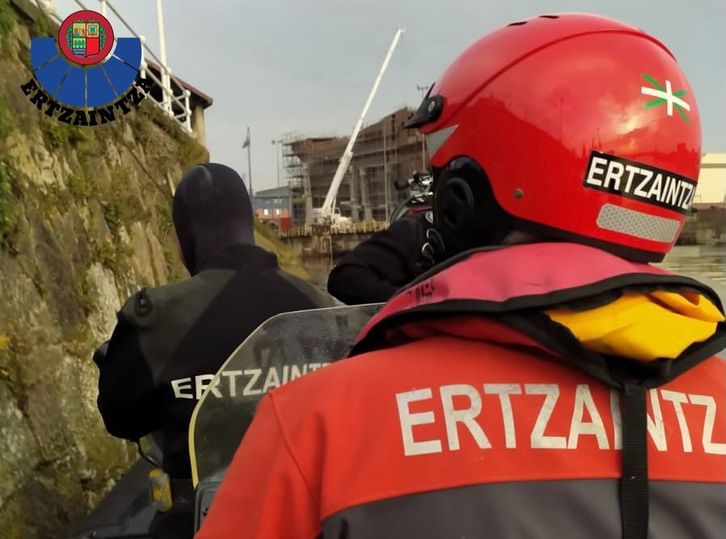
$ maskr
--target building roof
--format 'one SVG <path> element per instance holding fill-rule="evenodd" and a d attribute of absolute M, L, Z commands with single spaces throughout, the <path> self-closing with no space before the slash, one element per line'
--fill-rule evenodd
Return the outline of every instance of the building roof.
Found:
<path fill-rule="evenodd" d="M 280 186 L 282 187 L 273 188 L 262 190 L 255 191 L 254 196 L 256 198 L 274 198 L 287 197 L 289 194 L 289 190 L 288 186 Z"/>
<path fill-rule="evenodd" d="M 199 104 L 205 109 L 213 104 L 213 99 L 186 81 L 180 78 L 172 72 L 172 77 L 175 83 L 182 86 L 184 89 L 189 90 L 191 94 L 190 99 L 192 102 L 192 106 Z M 150 59 L 146 59 L 146 63 L 149 69 L 150 69 L 154 72 L 156 76 L 159 76 L 161 71 L 159 64 Z"/>

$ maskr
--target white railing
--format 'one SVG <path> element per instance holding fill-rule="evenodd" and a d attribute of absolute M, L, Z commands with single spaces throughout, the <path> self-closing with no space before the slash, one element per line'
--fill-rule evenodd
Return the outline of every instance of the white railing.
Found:
<path fill-rule="evenodd" d="M 179 123 L 186 133 L 192 134 L 190 99 L 191 94 L 177 78 L 173 77 L 171 68 L 148 47 L 144 36 L 137 33 L 113 5 L 110 0 L 99 0 L 102 14 L 106 15 L 106 8 L 110 9 L 132 35 L 140 39 L 144 49 L 155 61 L 159 68 L 161 78 L 157 77 L 150 69 L 143 55 L 140 70 L 140 76 L 144 79 L 148 78 L 155 83 L 157 87 L 161 89 L 161 99 L 157 100 L 149 93 L 150 100 L 169 116 Z M 63 19 L 56 13 L 52 0 L 35 0 L 40 11 L 61 25 Z M 157 8 L 159 12 L 159 30 L 161 47 L 164 48 L 163 25 L 159 0 L 157 0 Z M 85 10 L 89 9 L 81 0 L 74 0 L 77 5 Z M 175 112 L 175 105 L 180 112 Z"/>

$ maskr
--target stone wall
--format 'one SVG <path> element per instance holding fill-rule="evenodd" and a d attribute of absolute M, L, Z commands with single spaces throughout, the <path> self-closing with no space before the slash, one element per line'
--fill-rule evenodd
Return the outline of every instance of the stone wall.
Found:
<path fill-rule="evenodd" d="M 148 102 L 119 122 L 96 128 L 75 128 L 61 124 L 34 109 L 19 88 L 30 78 L 29 47 L 31 36 L 49 36 L 44 20 L 33 20 L 7 0 L 0 0 L 0 535 L 5 539 L 66 537 L 67 531 L 95 505 L 136 457 L 135 448 L 107 435 L 95 406 L 97 371 L 90 357 L 96 345 L 109 337 L 121 301 L 141 286 L 162 284 L 185 275 L 176 253 L 170 214 L 171 186 L 192 164 L 208 160 L 207 152 Z"/>

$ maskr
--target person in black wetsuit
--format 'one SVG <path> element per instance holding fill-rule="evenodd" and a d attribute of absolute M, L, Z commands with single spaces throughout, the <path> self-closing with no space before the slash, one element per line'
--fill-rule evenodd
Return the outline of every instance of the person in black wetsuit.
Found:
<path fill-rule="evenodd" d="M 409 189 L 409 198 L 392 213 L 389 228 L 373 235 L 344 256 L 330 273 L 328 281 L 328 291 L 342 302 L 349 304 L 359 304 L 385 302 L 399 289 L 445 258 L 444 245 L 433 226 L 432 200 L 433 196 L 433 178 L 430 171 L 414 172 L 410 178 L 395 181 L 396 189 Z"/>
<path fill-rule="evenodd" d="M 170 512 L 157 513 L 151 531 L 155 537 L 191 538 L 193 533 L 193 496 L 187 438 L 189 421 L 195 404 L 218 369 L 239 344 L 261 323 L 279 313 L 334 305 L 334 300 L 322 291 L 280 269 L 275 255 L 255 246 L 252 206 L 242 179 L 230 168 L 220 164 L 205 164 L 193 168 L 180 182 L 173 200 L 173 219 L 184 262 L 191 275 L 190 279 L 160 287 L 143 289 L 129 299 L 118 314 L 118 322 L 105 352 L 94 355 L 100 371 L 98 405 L 107 429 L 114 436 L 132 440 L 160 430 L 163 440 L 163 469 L 171 478 L 174 504 Z"/>
<path fill-rule="evenodd" d="M 423 211 L 408 215 L 394 222 L 385 230 L 376 233 L 361 243 L 343 257 L 330 273 L 327 284 L 329 293 L 346 304 L 359 304 L 385 302 L 399 289 L 410 282 L 433 265 L 433 260 L 422 250 L 427 241 L 427 232 L 433 225 L 431 211 Z"/>

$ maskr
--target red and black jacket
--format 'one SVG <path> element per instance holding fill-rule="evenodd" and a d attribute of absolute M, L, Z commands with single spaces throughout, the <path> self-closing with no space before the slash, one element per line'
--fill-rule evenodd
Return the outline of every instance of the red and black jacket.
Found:
<path fill-rule="evenodd" d="M 716 294 L 696 281 L 642 264 L 635 264 L 586 246 L 550 243 L 471 253 L 419 280 L 391 300 L 360 334 L 353 356 L 274 391 L 260 403 L 256 418 L 238 450 L 200 535 L 201 539 L 228 537 L 300 538 L 584 537 L 717 538 L 726 535 L 726 361 L 711 356 L 724 347 L 726 333 L 722 322 L 713 336 L 688 348 L 679 358 L 641 364 L 588 351 L 567 331 L 542 313 L 551 306 L 598 304 L 627 290 L 693 290 L 705 295 L 720 308 Z"/>

